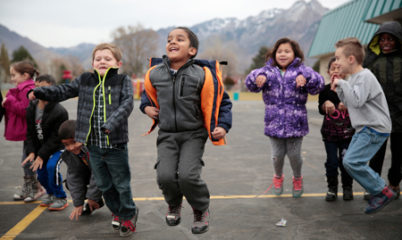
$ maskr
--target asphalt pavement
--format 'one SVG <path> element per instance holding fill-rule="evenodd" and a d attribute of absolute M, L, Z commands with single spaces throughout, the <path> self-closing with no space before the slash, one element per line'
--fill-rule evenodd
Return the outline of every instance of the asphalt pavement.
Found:
<path fill-rule="evenodd" d="M 296 199 L 292 198 L 292 175 L 288 160 L 285 161 L 284 174 L 284 194 L 280 197 L 275 197 L 269 189 L 272 183 L 273 169 L 270 157 L 270 145 L 267 137 L 263 135 L 264 104 L 260 101 L 235 101 L 233 108 L 233 127 L 227 136 L 227 146 L 215 147 L 208 140 L 204 156 L 205 165 L 202 176 L 207 183 L 211 194 L 210 215 L 210 228 L 208 232 L 200 235 L 191 234 L 192 211 L 187 202 L 183 203 L 182 222 L 176 227 L 167 226 L 164 219 L 167 206 L 157 185 L 154 167 L 156 159 L 156 143 L 157 131 L 147 136 L 142 136 L 150 127 L 151 121 L 137 109 L 140 102 L 136 101 L 134 110 L 129 119 L 129 131 L 130 135 L 129 150 L 132 190 L 135 202 L 140 211 L 136 232 L 127 239 L 170 239 L 174 240 L 189 239 L 248 239 L 402 239 L 402 202 L 399 198 L 381 211 L 373 215 L 367 215 L 363 212 L 367 202 L 363 200 L 362 187 L 355 182 L 353 188 L 355 197 L 354 201 L 343 201 L 341 195 L 336 202 L 325 202 L 326 185 L 324 164 L 326 155 L 320 132 L 322 118 L 317 111 L 317 102 L 308 102 L 310 132 L 304 139 L 302 149 L 303 160 L 304 194 L 302 198 Z M 17 192 L 22 182 L 22 170 L 20 166 L 22 143 L 6 141 L 2 136 L 0 142 L 0 239 L 120 239 L 118 233 L 113 232 L 111 226 L 111 212 L 105 207 L 96 211 L 90 216 L 83 216 L 77 221 L 70 221 L 68 217 L 73 208 L 69 194 L 70 206 L 61 212 L 51 212 L 39 206 L 39 201 L 28 204 L 12 201 L 13 193 Z M 76 119 L 77 98 L 61 103 L 68 109 L 71 119 Z M 382 175 L 386 177 L 390 162 L 390 152 L 388 147 Z M 275 225 L 282 219 L 286 219 L 286 226 Z M 0 123 L 0 132 L 4 134 L 4 123 Z M 62 164 L 62 172 L 66 171 L 66 165 Z"/>

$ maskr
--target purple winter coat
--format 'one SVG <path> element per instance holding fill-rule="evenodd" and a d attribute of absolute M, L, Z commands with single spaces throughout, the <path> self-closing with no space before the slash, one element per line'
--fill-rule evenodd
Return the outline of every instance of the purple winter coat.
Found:
<path fill-rule="evenodd" d="M 253 92 L 263 91 L 263 100 L 265 104 L 265 127 L 264 132 L 267 136 L 279 138 L 304 137 L 309 131 L 308 127 L 307 112 L 305 105 L 307 100 L 308 94 L 318 94 L 324 87 L 324 81 L 323 77 L 311 68 L 300 63 L 300 58 L 296 58 L 287 68 L 283 78 L 278 67 L 272 65 L 272 59 L 269 60 L 264 67 L 252 71 L 247 77 L 245 83 L 248 89 Z M 256 76 L 263 75 L 267 77 L 266 83 L 260 89 L 255 85 Z M 296 76 L 302 75 L 307 79 L 305 87 L 296 88 Z"/>

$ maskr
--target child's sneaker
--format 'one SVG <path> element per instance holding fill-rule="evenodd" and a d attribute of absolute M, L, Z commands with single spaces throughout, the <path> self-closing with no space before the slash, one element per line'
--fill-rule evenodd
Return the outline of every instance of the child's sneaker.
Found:
<path fill-rule="evenodd" d="M 335 201 L 337 198 L 337 187 L 329 187 L 325 198 L 326 201 Z"/>
<path fill-rule="evenodd" d="M 112 215 L 112 222 L 111 222 L 113 230 L 117 232 L 118 231 L 120 230 L 121 223 L 119 217 L 113 214 Z"/>
<path fill-rule="evenodd" d="M 175 226 L 179 224 L 181 220 L 181 212 L 182 206 L 181 204 L 177 206 L 169 206 L 168 212 L 165 219 L 167 224 L 167 225 L 171 226 Z"/>
<path fill-rule="evenodd" d="M 121 222 L 120 231 L 120 235 L 121 237 L 125 237 L 130 235 L 136 231 L 136 223 L 138 219 L 139 210 L 137 206 L 136 208 L 136 212 L 133 218 L 134 219 L 128 220 L 124 220 Z"/>
<path fill-rule="evenodd" d="M 345 201 L 349 201 L 354 199 L 352 187 L 344 187 L 343 190 L 343 200 Z"/>
<path fill-rule="evenodd" d="M 24 182 L 22 186 L 21 191 L 19 193 L 15 193 L 13 196 L 13 200 L 16 201 L 21 201 L 25 199 L 26 198 L 28 194 L 27 189 L 27 187 L 29 183 L 29 177 L 24 176 Z"/>
<path fill-rule="evenodd" d="M 54 201 L 55 200 L 53 195 L 49 194 L 48 194 L 46 198 L 42 200 L 42 201 L 40 205 L 42 207 L 49 207 Z"/>
<path fill-rule="evenodd" d="M 369 200 L 369 204 L 365 211 L 366 214 L 369 214 L 374 213 L 380 210 L 393 200 L 395 199 L 396 195 L 393 191 L 386 186 L 380 193 L 374 196 Z"/>
<path fill-rule="evenodd" d="M 293 186 L 292 193 L 294 198 L 300 198 L 303 193 L 303 177 L 301 177 L 297 178 L 293 177 Z"/>
<path fill-rule="evenodd" d="M 198 210 L 194 209 L 193 208 L 194 217 L 194 221 L 191 229 L 193 234 L 201 234 L 207 232 L 209 228 L 209 210 L 207 209 L 206 211 L 202 212 Z"/>
<path fill-rule="evenodd" d="M 52 211 L 60 211 L 64 209 L 68 206 L 68 202 L 67 202 L 66 198 L 55 198 L 55 199 L 52 204 L 49 205 L 48 209 Z"/>
<path fill-rule="evenodd" d="M 278 196 L 282 194 L 283 192 L 283 185 L 284 177 L 283 173 L 281 177 L 280 177 L 276 175 L 274 175 L 273 180 L 274 188 L 273 190 L 274 194 Z"/>

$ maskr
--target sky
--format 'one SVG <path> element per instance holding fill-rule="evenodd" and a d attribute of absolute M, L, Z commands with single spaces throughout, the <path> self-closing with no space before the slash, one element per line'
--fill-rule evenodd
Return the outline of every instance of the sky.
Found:
<path fill-rule="evenodd" d="M 261 11 L 276 8 L 287 9 L 297 0 L 165 0 L 0 0 L 0 23 L 9 29 L 46 47 L 71 47 L 83 43 L 96 43 L 112 41 L 111 33 L 119 27 L 124 26 L 141 24 L 144 28 L 150 28 L 155 30 L 171 26 L 190 26 L 215 18 L 234 17 L 240 19 L 244 19 L 250 16 L 258 15 Z M 332 9 L 338 7 L 350 0 L 318 0 L 323 6 Z"/>

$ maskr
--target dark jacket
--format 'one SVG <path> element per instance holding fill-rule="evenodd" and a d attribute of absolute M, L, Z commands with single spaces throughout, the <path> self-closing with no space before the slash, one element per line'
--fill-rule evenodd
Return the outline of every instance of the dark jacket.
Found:
<path fill-rule="evenodd" d="M 387 22 L 382 24 L 368 45 L 366 58 L 363 65 L 371 70 L 381 85 L 386 97 L 392 122 L 392 132 L 402 132 L 402 26 L 397 22 Z M 396 37 L 400 44 L 395 45 L 399 48 L 391 53 L 386 54 L 382 53 L 379 44 L 379 38 L 382 33 L 387 33 Z"/>
<path fill-rule="evenodd" d="M 114 145 L 127 143 L 129 141 L 128 136 L 128 118 L 132 111 L 133 107 L 133 91 L 131 79 L 126 75 L 118 74 L 118 69 L 110 68 L 106 73 L 102 79 L 96 70 L 92 73 L 88 72 L 84 73 L 72 82 L 65 84 L 56 86 L 37 88 L 34 90 L 34 94 L 37 98 L 52 101 L 63 101 L 78 96 L 77 121 L 75 136 L 75 140 L 79 142 L 86 143 L 90 134 L 91 128 L 91 119 L 93 114 L 95 90 L 99 87 L 103 87 L 105 119 L 105 123 L 101 129 L 107 129 L 111 131 L 108 137 L 109 144 Z"/>
<path fill-rule="evenodd" d="M 38 103 L 38 100 L 31 101 L 27 109 L 27 127 L 26 150 L 26 154 L 35 153 L 35 157 L 40 156 L 43 160 L 45 164 L 51 155 L 57 151 L 63 149 L 63 146 L 59 138 L 57 133 L 60 125 L 66 120 L 68 120 L 68 113 L 65 108 L 58 103 L 54 102 L 50 102 L 45 106 L 42 118 L 41 126 L 42 130 L 43 140 L 41 141 L 38 137 L 35 120 L 36 111 L 36 107 Z"/>
<path fill-rule="evenodd" d="M 318 107 L 320 114 L 324 115 L 323 123 L 321 128 L 321 132 L 323 140 L 326 141 L 334 142 L 346 140 L 350 141 L 354 134 L 354 130 L 351 125 L 350 117 L 348 112 L 340 112 L 337 110 L 340 100 L 336 93 L 330 89 L 330 83 L 324 86 L 324 90 L 320 92 L 319 97 L 319 102 Z M 323 104 L 328 100 L 331 101 L 335 105 L 336 111 L 331 115 L 327 114 L 322 108 Z"/>
<path fill-rule="evenodd" d="M 70 192 L 75 207 L 82 206 L 84 203 L 85 199 L 90 199 L 100 203 L 102 195 L 100 190 L 97 188 L 95 180 L 90 168 L 89 165 L 86 165 L 80 157 L 68 151 L 64 151 L 61 157 L 63 162 L 65 162 L 67 166 L 67 178 L 66 176 L 67 184 L 67 188 Z M 89 164 L 89 154 L 87 148 L 83 145 L 81 153 L 85 155 L 88 164 Z"/>
<path fill-rule="evenodd" d="M 164 56 L 163 63 L 153 67 L 147 72 L 144 83 L 145 85 L 146 96 L 142 98 L 141 110 L 144 112 L 145 106 L 155 105 L 159 110 L 159 128 L 164 131 L 169 132 L 173 132 L 192 131 L 204 127 L 208 130 L 212 142 L 217 145 L 224 145 L 224 140 L 216 140 L 212 138 L 211 133 L 216 126 L 222 127 L 228 132 L 231 127 L 232 121 L 231 109 L 232 105 L 228 95 L 223 90 L 223 85 L 217 85 L 221 91 L 215 89 L 212 75 L 208 68 L 203 68 L 198 65 L 191 59 L 184 65 L 173 75 L 170 70 L 168 58 Z M 211 122 L 215 122 L 211 127 Z"/>
<path fill-rule="evenodd" d="M 2 105 L 1 103 L 0 106 L 0 123 L 2 119 L 5 112 L 5 110 Z M 0 103 L 4 102 L 3 101 L 3 97 L 1 92 L 1 88 L 0 91 Z"/>

